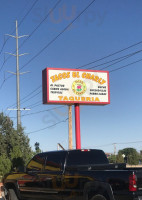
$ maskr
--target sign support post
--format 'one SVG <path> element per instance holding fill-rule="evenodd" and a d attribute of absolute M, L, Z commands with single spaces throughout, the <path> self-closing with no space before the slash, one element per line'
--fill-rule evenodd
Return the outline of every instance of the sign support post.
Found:
<path fill-rule="evenodd" d="M 68 125 L 69 131 L 69 149 L 72 149 L 72 105 L 69 105 L 68 109 L 69 121 L 69 127 Z"/>
<path fill-rule="evenodd" d="M 75 123 L 76 137 L 76 149 L 81 149 L 81 143 L 80 128 L 80 109 L 79 104 L 75 104 Z"/>

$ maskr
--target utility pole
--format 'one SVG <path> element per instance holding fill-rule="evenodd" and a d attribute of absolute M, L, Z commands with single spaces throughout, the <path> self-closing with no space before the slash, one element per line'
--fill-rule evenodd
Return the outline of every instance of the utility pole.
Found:
<path fill-rule="evenodd" d="M 19 55 L 18 42 L 18 38 L 19 40 L 18 35 L 18 24 L 16 19 L 16 65 L 17 77 L 16 75 L 17 79 L 17 131 L 21 125 L 21 118 L 20 103 L 20 90 L 19 75 Z"/>
<path fill-rule="evenodd" d="M 116 157 L 116 143 L 112 144 L 114 145 L 114 154 Z"/>
<path fill-rule="evenodd" d="M 114 151 L 115 161 L 116 163 L 116 143 L 113 143 L 114 147 Z"/>
<path fill-rule="evenodd" d="M 69 105 L 68 109 L 69 123 L 69 127 L 68 125 L 69 129 L 69 149 L 72 149 L 72 105 Z"/>
<path fill-rule="evenodd" d="M 21 38 L 26 36 L 28 35 L 18 36 L 18 23 L 16 19 L 16 36 L 11 35 L 7 34 L 5 34 L 16 39 L 16 55 L 11 53 L 7 53 L 16 57 L 16 73 L 12 72 L 8 72 L 13 74 L 16 75 L 16 80 L 17 96 L 17 110 L 16 108 L 17 112 L 17 129 L 18 131 L 21 125 L 21 117 L 20 102 L 20 80 L 19 75 L 26 73 L 28 72 L 19 73 L 19 56 L 26 55 L 24 54 L 19 55 L 19 51 L 18 42 L 19 38 Z"/>

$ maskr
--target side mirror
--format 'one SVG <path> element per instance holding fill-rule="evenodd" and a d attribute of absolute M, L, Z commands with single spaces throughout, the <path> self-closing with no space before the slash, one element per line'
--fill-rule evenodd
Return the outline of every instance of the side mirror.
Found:
<path fill-rule="evenodd" d="M 24 166 L 19 166 L 17 169 L 18 172 L 26 172 L 26 167 Z"/>

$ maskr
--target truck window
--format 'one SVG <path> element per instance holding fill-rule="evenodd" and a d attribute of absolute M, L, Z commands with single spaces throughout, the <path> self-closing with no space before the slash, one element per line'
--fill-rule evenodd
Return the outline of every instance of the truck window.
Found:
<path fill-rule="evenodd" d="M 92 165 L 99 164 L 107 164 L 109 163 L 106 157 L 106 156 L 103 151 L 99 150 L 95 150 L 85 151 L 77 150 L 79 151 L 69 151 L 67 162 L 67 166 L 80 165 L 88 165 L 88 164 Z"/>
<path fill-rule="evenodd" d="M 32 160 L 31 160 L 27 166 L 27 171 L 42 171 L 45 161 L 44 157 L 43 157 L 41 153 L 41 155 L 39 154 L 35 156 L 34 156 Z"/>
<path fill-rule="evenodd" d="M 46 157 L 45 168 L 44 170 L 47 171 L 61 171 L 63 169 L 63 165 L 65 160 L 66 152 L 52 152 L 48 153 L 44 156 Z"/>

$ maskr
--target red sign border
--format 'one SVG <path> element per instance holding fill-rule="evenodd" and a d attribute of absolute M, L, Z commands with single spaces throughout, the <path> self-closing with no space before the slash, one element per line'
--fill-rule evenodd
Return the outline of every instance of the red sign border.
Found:
<path fill-rule="evenodd" d="M 61 68 L 47 68 L 49 67 L 45 68 L 42 72 L 42 89 L 43 93 L 42 91 L 43 99 L 43 104 L 66 104 L 70 105 L 74 104 L 89 105 L 105 105 L 110 104 L 110 92 L 109 77 L 109 73 L 108 71 L 94 70 L 78 69 Z M 49 98 L 49 88 L 48 90 L 49 82 L 49 70 L 57 70 L 74 71 L 79 71 L 92 72 L 96 72 L 107 73 L 108 93 L 108 102 L 94 102 L 78 101 L 50 101 Z"/>

